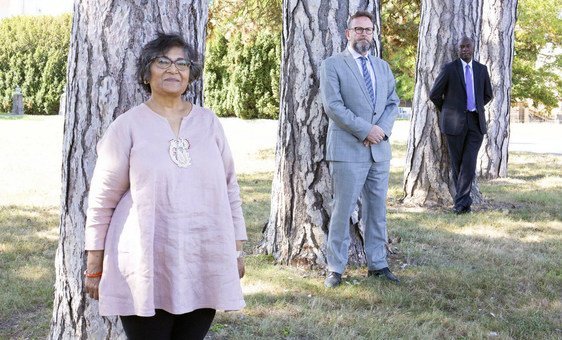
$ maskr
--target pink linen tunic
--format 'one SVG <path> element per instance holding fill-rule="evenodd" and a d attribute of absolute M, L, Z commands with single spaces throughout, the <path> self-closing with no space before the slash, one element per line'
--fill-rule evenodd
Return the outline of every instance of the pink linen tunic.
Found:
<path fill-rule="evenodd" d="M 180 169 L 169 156 L 169 141 L 176 137 L 167 120 L 153 111 L 143 103 L 120 115 L 109 127 L 97 147 L 98 156 L 89 193 L 85 240 L 85 250 L 104 250 L 103 274 L 99 288 L 99 312 L 101 316 L 118 315 L 154 316 L 156 309 L 162 309 L 174 314 L 186 313 L 199 308 L 212 308 L 222 310 L 239 310 L 244 304 L 237 267 L 235 240 L 247 240 L 246 231 L 232 156 L 219 120 L 212 111 L 195 105 L 189 115 L 182 120 L 178 137 L 188 139 L 191 165 Z"/>

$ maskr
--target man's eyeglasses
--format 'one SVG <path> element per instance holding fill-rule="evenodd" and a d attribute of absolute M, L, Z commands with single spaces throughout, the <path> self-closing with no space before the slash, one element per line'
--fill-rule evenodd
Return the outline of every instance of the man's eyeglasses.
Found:
<path fill-rule="evenodd" d="M 191 65 L 190 61 L 186 60 L 187 59 L 180 58 L 174 61 L 173 61 L 169 58 L 165 56 L 158 56 L 160 57 L 155 57 L 153 60 L 156 66 L 161 69 L 165 70 L 171 67 L 172 64 L 174 64 L 178 70 L 183 71 L 188 70 L 190 65 Z"/>
<path fill-rule="evenodd" d="M 362 27 L 353 27 L 355 28 L 350 28 L 357 34 L 361 34 L 365 33 L 368 35 L 369 35 L 373 34 L 374 30 L 374 29 L 370 27 L 366 28 Z"/>

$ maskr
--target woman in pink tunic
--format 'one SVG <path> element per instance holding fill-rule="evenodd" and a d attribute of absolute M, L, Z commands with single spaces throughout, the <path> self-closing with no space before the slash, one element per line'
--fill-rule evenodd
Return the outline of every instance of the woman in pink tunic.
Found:
<path fill-rule="evenodd" d="M 104 316 L 119 315 L 128 339 L 202 339 L 208 331 L 216 310 L 237 310 L 245 306 L 239 280 L 244 274 L 242 243 L 247 237 L 232 156 L 220 122 L 213 112 L 184 100 L 182 96 L 187 90 L 188 84 L 200 75 L 201 69 L 192 50 L 179 35 L 160 34 L 157 38 L 145 45 L 138 60 L 137 71 L 140 82 L 151 95 L 147 101 L 119 116 L 109 127 L 97 147 L 98 157 L 90 188 L 87 215 L 85 248 L 88 252 L 85 288 L 90 297 L 99 300 L 99 313 Z"/>

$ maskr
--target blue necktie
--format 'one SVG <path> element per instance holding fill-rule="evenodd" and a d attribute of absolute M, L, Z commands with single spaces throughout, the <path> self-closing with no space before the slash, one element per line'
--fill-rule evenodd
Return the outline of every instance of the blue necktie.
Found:
<path fill-rule="evenodd" d="M 476 109 L 473 90 L 473 83 L 471 73 L 470 66 L 467 64 L 465 68 L 465 80 L 467 99 L 467 110 L 470 111 L 476 111 Z"/>
<path fill-rule="evenodd" d="M 368 71 L 366 61 L 367 63 L 367 58 L 365 57 L 360 57 L 362 69 L 363 76 L 367 90 L 372 101 L 373 105 L 375 105 L 375 101 L 372 82 L 370 75 Z"/>

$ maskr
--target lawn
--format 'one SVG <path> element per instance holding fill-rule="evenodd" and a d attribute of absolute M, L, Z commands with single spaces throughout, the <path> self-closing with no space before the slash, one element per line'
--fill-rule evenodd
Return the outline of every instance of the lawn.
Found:
<path fill-rule="evenodd" d="M 323 278 L 320 274 L 277 265 L 269 256 L 255 255 L 248 258 L 248 273 L 243 282 L 248 306 L 241 313 L 219 313 L 213 326 L 214 338 L 254 339 L 259 338 L 316 339 L 451 338 L 496 338 L 501 339 L 562 338 L 562 267 L 562 212 L 562 157 L 527 153 L 513 153 L 509 179 L 481 182 L 481 189 L 491 205 L 473 214 L 458 216 L 446 212 L 404 208 L 397 204 L 401 189 L 402 167 L 392 168 L 390 207 L 388 218 L 390 236 L 402 240 L 396 247 L 397 254 L 391 257 L 391 263 L 403 285 L 397 286 L 381 280 L 365 278 L 366 268 L 348 269 L 343 287 L 333 290 L 323 288 Z M 243 176 L 241 181 L 252 246 L 258 240 L 263 225 L 268 218 L 270 174 Z M 395 148 L 395 157 L 403 157 L 405 147 L 398 144 Z"/>
<path fill-rule="evenodd" d="M 390 237 L 402 239 L 394 246 L 397 253 L 391 257 L 391 266 L 403 282 L 398 286 L 378 279 L 366 278 L 366 268 L 351 268 L 344 274 L 344 285 L 334 290 L 325 290 L 321 273 L 276 265 L 271 257 L 253 253 L 269 215 L 272 172 L 247 172 L 239 176 L 249 235 L 246 277 L 242 281 L 247 307 L 240 312 L 219 312 L 211 328 L 210 339 L 370 339 L 397 338 L 450 338 L 545 339 L 562 338 L 562 201 L 562 156 L 524 153 L 510 153 L 509 178 L 481 182 L 481 189 L 490 204 L 475 213 L 459 216 L 442 211 L 406 208 L 399 205 L 403 171 L 399 164 L 393 166 L 391 175 L 388 222 Z M 48 332 L 53 298 L 54 264 L 59 221 L 56 200 L 50 205 L 34 198 L 26 205 L 19 196 L 13 205 L 5 198 L 0 203 L 0 257 L 0 338 L 44 338 Z M 405 145 L 394 145 L 395 159 L 404 159 Z M 260 159 L 272 157 L 273 149 L 261 149 L 255 156 Z"/>

